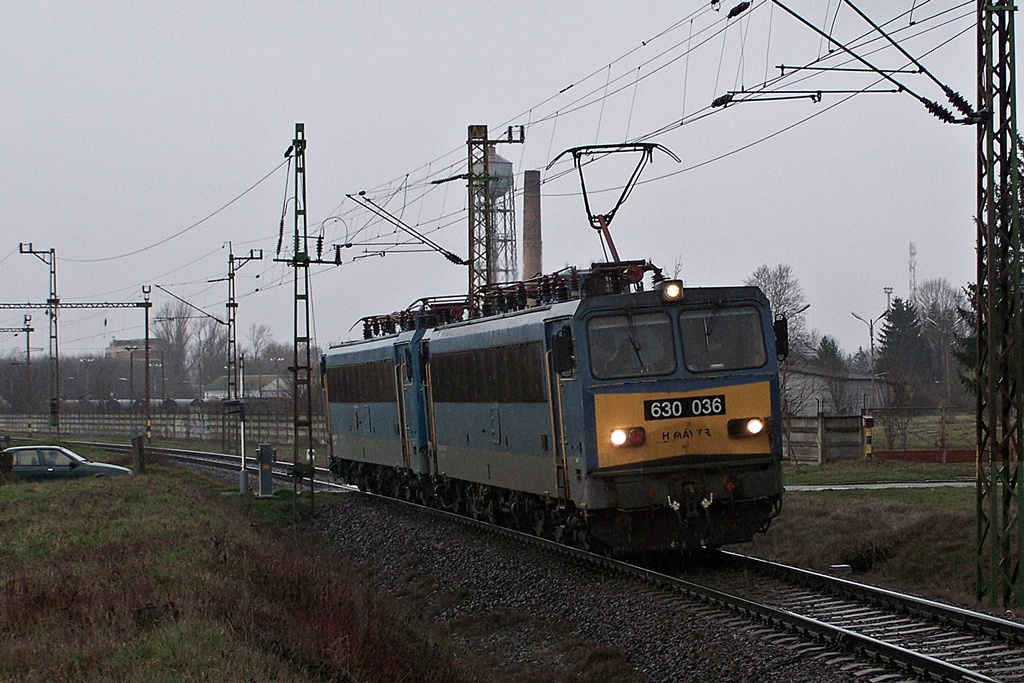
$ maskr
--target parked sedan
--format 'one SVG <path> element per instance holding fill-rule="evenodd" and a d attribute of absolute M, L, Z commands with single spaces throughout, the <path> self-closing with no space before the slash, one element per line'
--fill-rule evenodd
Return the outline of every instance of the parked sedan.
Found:
<path fill-rule="evenodd" d="M 48 445 L 44 446 L 19 446 L 6 449 L 2 452 L 11 455 L 13 460 L 12 473 L 23 480 L 32 481 L 55 479 L 67 479 L 81 477 L 94 477 L 133 474 L 131 469 L 116 465 L 91 461 L 61 446 Z"/>

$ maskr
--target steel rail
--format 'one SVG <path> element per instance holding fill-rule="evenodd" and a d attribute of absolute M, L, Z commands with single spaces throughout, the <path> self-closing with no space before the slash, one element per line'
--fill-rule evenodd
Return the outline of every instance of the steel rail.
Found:
<path fill-rule="evenodd" d="M 910 614 L 922 616 L 933 620 L 956 624 L 967 630 L 980 634 L 1004 639 L 1009 642 L 1024 644 L 1024 624 L 906 594 L 776 562 L 729 551 L 719 551 L 725 558 L 750 568 L 794 580 L 837 595 L 849 597 L 879 605 L 895 608 Z"/>

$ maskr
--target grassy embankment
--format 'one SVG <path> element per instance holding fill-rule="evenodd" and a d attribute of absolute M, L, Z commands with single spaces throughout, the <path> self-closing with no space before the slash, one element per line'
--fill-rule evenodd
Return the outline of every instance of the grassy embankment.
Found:
<path fill-rule="evenodd" d="M 833 564 L 851 564 L 855 579 L 883 585 L 975 608 L 975 567 L 976 501 L 974 488 L 934 488 L 803 492 L 787 491 L 781 516 L 774 521 L 767 535 L 759 536 L 742 551 L 825 572 Z M 943 465 L 906 463 L 890 461 L 855 461 L 818 466 L 786 467 L 784 477 L 787 485 L 827 483 L 974 480 L 974 464 Z"/>
<path fill-rule="evenodd" d="M 414 629 L 398 604 L 376 594 L 357 574 L 295 531 L 289 490 L 268 501 L 227 494 L 229 488 L 187 471 L 156 465 L 145 475 L 128 478 L 0 486 L 0 679 L 207 680 L 380 680 L 457 681 L 495 680 L 437 637 Z M 818 569 L 841 563 L 852 564 L 857 578 L 967 605 L 973 605 L 975 504 L 973 488 L 917 490 L 791 492 L 770 532 L 738 550 Z M 787 484 L 972 478 L 973 467 L 854 462 L 786 469 Z"/>
<path fill-rule="evenodd" d="M 225 487 L 188 471 L 153 464 L 145 475 L 35 484 L 17 483 L 0 487 L 0 680 L 212 680 L 235 681 L 249 680 L 468 681 L 491 680 L 444 643 L 413 631 L 390 603 L 366 587 L 356 574 L 294 531 L 290 492 L 284 491 L 270 501 L 225 494 Z"/>

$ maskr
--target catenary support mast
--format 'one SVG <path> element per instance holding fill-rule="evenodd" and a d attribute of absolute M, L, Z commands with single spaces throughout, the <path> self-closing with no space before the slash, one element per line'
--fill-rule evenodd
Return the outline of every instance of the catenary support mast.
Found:
<path fill-rule="evenodd" d="M 994 605 L 1017 606 L 1024 600 L 1024 579 L 1020 559 L 1024 530 L 1020 517 L 1022 506 L 1022 398 L 1021 373 L 1024 368 L 1024 351 L 1022 347 L 1022 279 L 1019 182 L 1019 152 L 1016 121 L 1014 7 L 1010 4 L 992 4 L 979 1 L 977 8 L 978 85 L 977 168 L 977 378 L 977 595 Z"/>

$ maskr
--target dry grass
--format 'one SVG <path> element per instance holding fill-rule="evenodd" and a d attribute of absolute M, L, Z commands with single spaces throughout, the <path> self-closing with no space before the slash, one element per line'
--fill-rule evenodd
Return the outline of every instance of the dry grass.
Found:
<path fill-rule="evenodd" d="M 975 601 L 975 494 L 973 489 L 939 488 L 921 490 L 893 489 L 874 491 L 832 491 L 786 494 L 782 516 L 774 521 L 767 535 L 758 537 L 742 551 L 756 555 L 822 571 L 834 564 L 850 564 L 854 570 L 854 578 L 972 607 L 979 607 Z"/>
<path fill-rule="evenodd" d="M 473 681 L 487 678 L 443 644 L 412 633 L 390 604 L 359 583 L 355 574 L 307 539 L 263 530 L 256 516 L 273 518 L 277 513 L 262 506 L 258 514 L 248 518 L 207 479 L 157 465 L 145 476 L 82 481 L 0 486 L 0 657 L 0 680 L 306 680 L 313 678 L 341 681 Z M 278 509 L 291 511 L 291 502 L 278 500 Z"/>

